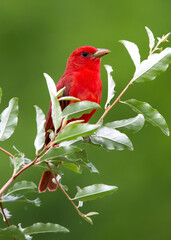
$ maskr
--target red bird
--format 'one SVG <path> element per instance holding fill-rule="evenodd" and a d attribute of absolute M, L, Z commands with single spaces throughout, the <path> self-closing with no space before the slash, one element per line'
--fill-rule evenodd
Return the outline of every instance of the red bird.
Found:
<path fill-rule="evenodd" d="M 57 84 L 57 91 L 64 87 L 66 87 L 64 91 L 62 96 L 73 96 L 80 99 L 81 101 L 85 100 L 95 102 L 99 104 L 101 100 L 102 84 L 100 76 L 100 67 L 101 57 L 109 53 L 111 50 L 103 49 L 97 49 L 93 47 L 89 46 L 83 46 L 85 47 L 80 47 L 75 50 L 70 56 L 68 60 L 65 72 Z M 39 184 L 39 192 L 45 192 L 47 188 L 50 191 L 55 191 L 57 187 L 57 184 L 53 183 L 52 180 L 53 177 L 50 171 L 45 171 L 43 174 Z M 51 115 L 51 104 L 46 119 L 45 127 L 46 135 L 46 145 L 49 141 L 49 134 L 47 131 L 50 129 L 54 129 L 52 120 Z M 84 120 L 85 124 L 92 117 L 96 110 L 92 110 L 92 112 L 88 114 L 83 114 L 80 119 Z M 61 107 L 63 109 L 74 101 L 60 101 Z"/>

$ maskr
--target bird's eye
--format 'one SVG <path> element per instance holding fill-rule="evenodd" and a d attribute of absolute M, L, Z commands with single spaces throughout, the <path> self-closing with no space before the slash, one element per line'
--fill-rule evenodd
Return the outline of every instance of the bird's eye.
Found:
<path fill-rule="evenodd" d="M 89 54 L 86 52 L 82 52 L 82 56 L 85 57 Z"/>

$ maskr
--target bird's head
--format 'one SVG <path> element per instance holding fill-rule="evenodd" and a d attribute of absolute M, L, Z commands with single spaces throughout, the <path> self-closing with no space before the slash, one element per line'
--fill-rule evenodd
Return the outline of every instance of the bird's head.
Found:
<path fill-rule="evenodd" d="M 73 51 L 68 60 L 66 69 L 68 70 L 71 69 L 77 71 L 78 71 L 81 69 L 90 69 L 99 71 L 100 69 L 100 65 L 101 57 L 111 52 L 109 51 L 111 50 L 103 49 L 99 49 L 89 46 L 78 47 L 75 51 Z"/>

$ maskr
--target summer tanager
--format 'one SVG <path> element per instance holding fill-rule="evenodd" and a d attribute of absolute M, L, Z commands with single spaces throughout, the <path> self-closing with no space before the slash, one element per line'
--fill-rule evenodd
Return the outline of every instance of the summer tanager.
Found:
<path fill-rule="evenodd" d="M 76 49 L 70 56 L 67 62 L 66 70 L 56 86 L 58 92 L 61 88 L 65 87 L 65 89 L 62 96 L 72 96 L 78 98 L 82 101 L 85 100 L 95 102 L 99 104 L 101 100 L 102 84 L 100 76 L 100 67 L 101 57 L 109 53 L 111 50 L 103 49 L 97 49 L 93 47 L 89 46 L 84 46 Z M 47 188 L 50 191 L 55 191 L 58 185 L 52 182 L 53 176 L 50 171 L 44 171 L 39 184 L 39 192 L 45 192 Z M 45 143 L 47 144 L 50 140 L 48 130 L 50 129 L 54 129 L 52 120 L 51 115 L 51 103 L 47 116 L 45 125 L 46 137 Z M 94 109 L 88 114 L 83 114 L 79 119 L 85 120 L 83 122 L 88 122 L 91 117 L 92 117 L 96 110 Z M 74 101 L 60 101 L 61 107 L 63 109 Z"/>

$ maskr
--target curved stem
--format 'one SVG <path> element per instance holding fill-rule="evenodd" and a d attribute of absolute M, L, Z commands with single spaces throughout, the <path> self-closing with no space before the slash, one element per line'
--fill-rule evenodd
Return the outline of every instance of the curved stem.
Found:
<path fill-rule="evenodd" d="M 63 188 L 57 180 L 55 175 L 50 165 L 48 164 L 50 163 L 46 163 L 55 180 L 57 185 L 58 185 L 58 186 L 62 191 L 71 203 L 77 211 L 80 216 L 83 216 L 84 214 L 80 212 L 80 211 L 73 201 Z"/>
<path fill-rule="evenodd" d="M 5 222 L 6 222 L 9 228 L 10 224 L 6 216 L 1 202 L 0 203 L 0 208 Z"/>
<path fill-rule="evenodd" d="M 47 146 L 44 147 L 44 148 L 37 156 L 33 161 L 26 165 L 25 164 L 21 170 L 20 170 L 10 178 L 0 190 L 0 199 L 1 197 L 1 196 L 6 189 L 10 186 L 17 177 L 27 169 L 38 162 L 40 158 L 40 157 L 44 152 L 47 148 Z"/>
<path fill-rule="evenodd" d="M 0 146 L 0 151 L 2 151 L 6 154 L 13 158 L 14 158 L 14 155 L 13 155 L 6 150 L 1 147 Z"/>
<path fill-rule="evenodd" d="M 112 104 L 112 106 L 111 104 L 108 108 L 107 107 L 105 111 L 96 124 L 99 124 L 104 118 L 111 109 L 112 108 L 113 108 L 116 103 L 120 101 L 120 99 L 122 96 L 127 90 L 134 81 L 134 78 L 133 78 L 124 89 L 119 95 L 116 99 Z"/>

